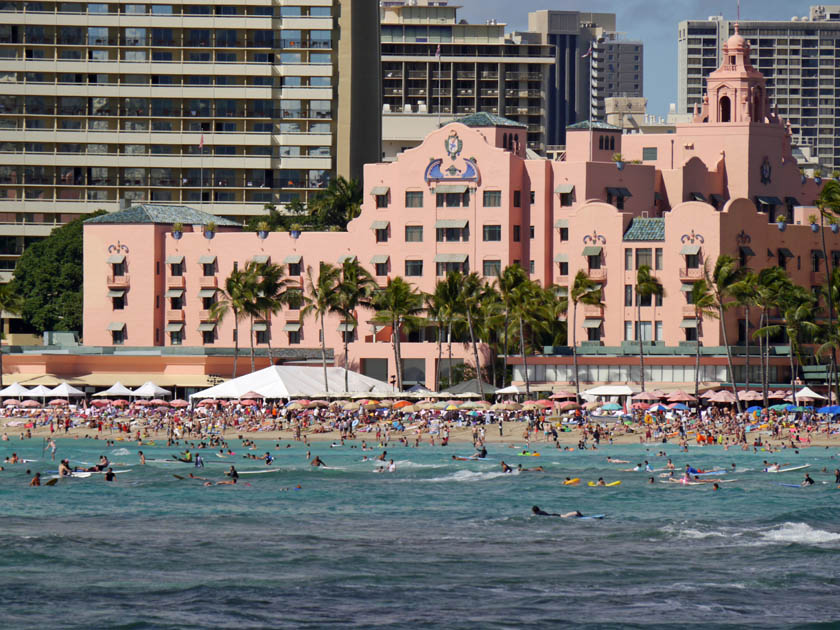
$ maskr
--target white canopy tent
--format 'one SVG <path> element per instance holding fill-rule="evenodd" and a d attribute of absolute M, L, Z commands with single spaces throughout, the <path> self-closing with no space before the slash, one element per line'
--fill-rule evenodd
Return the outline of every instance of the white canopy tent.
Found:
<path fill-rule="evenodd" d="M 53 396 L 62 398 L 77 397 L 84 397 L 86 393 L 64 382 L 52 389 L 50 395 Z"/>
<path fill-rule="evenodd" d="M 269 399 L 316 396 L 325 392 L 323 367 L 271 366 L 192 394 L 190 399 L 219 398 L 238 398 L 243 394 L 250 391 L 256 392 Z M 380 395 L 394 393 L 393 387 L 387 383 L 340 367 L 327 367 L 327 384 L 330 392 L 345 392 L 344 382 L 345 372 L 348 371 L 348 387 L 350 392 Z"/>
<path fill-rule="evenodd" d="M 162 388 L 158 386 L 151 381 L 147 381 L 147 382 L 135 390 L 134 390 L 133 395 L 139 397 L 150 397 L 154 398 L 167 397 L 172 395 L 171 391 Z"/>
<path fill-rule="evenodd" d="M 525 393 L 525 388 L 514 385 L 511 385 L 503 388 L 498 389 L 494 392 L 496 395 L 500 395 L 521 394 Z"/>
<path fill-rule="evenodd" d="M 24 387 L 18 383 L 14 383 L 0 390 L 0 396 L 7 397 L 15 397 L 26 396 L 30 395 L 30 390 Z"/>
<path fill-rule="evenodd" d="M 96 397 L 109 397 L 113 396 L 124 397 L 135 395 L 133 391 L 123 385 L 119 381 L 106 390 L 93 394 Z"/>
<path fill-rule="evenodd" d="M 30 390 L 26 395 L 30 397 L 35 397 L 44 398 L 48 397 L 53 396 L 52 391 L 48 388 L 42 385 L 38 385 Z"/>
<path fill-rule="evenodd" d="M 589 396 L 628 396 L 633 394 L 634 392 L 630 387 L 623 385 L 604 385 L 600 386 L 597 386 L 584 391 L 583 394 Z"/>
<path fill-rule="evenodd" d="M 799 399 L 822 400 L 826 400 L 826 397 L 821 395 L 817 393 L 808 387 L 806 386 L 796 392 L 796 398 Z M 785 398 L 786 401 L 790 401 L 794 400 L 792 395 Z"/>

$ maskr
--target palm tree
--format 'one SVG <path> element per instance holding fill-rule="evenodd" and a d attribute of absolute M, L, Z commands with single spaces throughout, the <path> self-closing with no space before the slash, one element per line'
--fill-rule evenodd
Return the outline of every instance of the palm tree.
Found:
<path fill-rule="evenodd" d="M 0 285 L 0 312 L 4 312 L 13 315 L 19 315 L 23 307 L 23 298 L 17 293 L 13 284 Z M 0 388 L 3 388 L 2 348 L 0 346 Z M 3 334 L 2 327 L 2 318 L 0 318 L 0 345 L 2 345 L 2 338 Z"/>
<path fill-rule="evenodd" d="M 536 323 L 542 321 L 540 309 L 538 307 L 540 298 L 542 298 L 541 289 L 538 284 L 526 278 L 524 282 L 520 283 L 512 290 L 511 295 L 512 304 L 510 314 L 516 321 L 518 325 L 519 348 L 523 363 L 523 371 L 526 389 L 526 395 L 530 398 L 530 379 L 528 369 L 525 333 L 525 325 L 528 324 L 530 328 Z"/>
<path fill-rule="evenodd" d="M 262 265 L 259 271 L 259 280 L 257 286 L 258 295 L 257 299 L 258 305 L 257 309 L 261 316 L 270 324 L 272 315 L 277 314 L 286 303 L 287 294 L 289 287 L 287 281 L 283 277 L 283 267 L 273 263 L 267 263 Z M 271 331 L 269 330 L 267 336 L 267 341 L 269 364 L 273 366 L 273 355 L 271 343 Z"/>
<path fill-rule="evenodd" d="M 718 319 L 718 312 L 715 305 L 714 297 L 705 279 L 694 282 L 690 293 L 697 326 L 696 354 L 695 361 L 695 397 L 699 397 L 700 365 L 700 354 L 702 327 L 702 322 L 704 318 L 713 319 Z"/>
<path fill-rule="evenodd" d="M 448 360 L 448 385 L 453 386 L 452 351 L 452 338 L 453 326 L 459 321 L 460 311 L 461 284 L 464 276 L 459 272 L 451 271 L 446 274 L 443 280 L 438 282 L 435 289 L 436 300 L 440 303 L 442 316 L 447 332 Z"/>
<path fill-rule="evenodd" d="M 769 314 L 771 310 L 778 307 L 781 288 L 787 282 L 787 275 L 780 267 L 775 266 L 763 269 L 759 272 L 754 300 L 760 311 L 759 327 L 763 332 L 757 331 L 753 333 L 753 338 L 759 341 L 763 402 L 764 407 L 768 407 L 769 369 L 769 354 L 770 336 L 766 328 L 769 321 Z"/>
<path fill-rule="evenodd" d="M 478 353 L 474 322 L 479 313 L 482 300 L 486 297 L 486 289 L 476 271 L 465 276 L 461 285 L 461 302 L 464 314 L 466 316 L 474 358 L 476 375 L 478 383 L 479 391 L 483 399 L 484 392 L 483 389 L 483 382 L 481 366 Z"/>
<path fill-rule="evenodd" d="M 827 218 L 831 224 L 837 223 L 840 212 L 840 183 L 833 179 L 825 182 L 816 201 L 817 206 L 820 212 L 820 219 L 822 247 L 823 255 L 826 262 L 826 274 L 828 318 L 829 330 L 833 330 L 834 310 L 833 287 L 833 279 L 832 258 L 827 251 L 825 235 L 825 223 Z M 834 376 L 837 369 L 837 353 L 832 347 L 830 356 L 829 393 L 833 389 L 840 400 L 840 377 L 835 383 Z"/>
<path fill-rule="evenodd" d="M 397 389 L 402 392 L 402 383 L 403 379 L 400 348 L 400 336 L 403 325 L 409 329 L 418 325 L 423 311 L 423 297 L 413 286 L 400 277 L 390 279 L 385 289 L 376 293 L 373 300 L 373 307 L 376 312 L 373 319 L 375 323 L 391 326 L 396 368 Z"/>
<path fill-rule="evenodd" d="M 256 317 L 261 316 L 263 312 L 262 307 L 262 303 L 260 299 L 259 286 L 263 264 L 249 261 L 244 270 L 245 277 L 249 288 L 248 299 L 244 305 L 244 314 L 249 318 L 249 339 L 251 372 L 255 371 L 254 325 Z"/>
<path fill-rule="evenodd" d="M 576 397 L 576 402 L 580 403 L 580 394 L 579 371 L 576 347 L 576 320 L 578 304 L 604 306 L 601 297 L 601 289 L 589 277 L 585 271 L 581 269 L 576 274 L 571 291 L 569 296 L 573 305 L 572 342 L 573 360 L 575 377 Z"/>
<path fill-rule="evenodd" d="M 360 266 L 356 258 L 343 262 L 341 269 L 341 277 L 337 289 L 336 299 L 337 303 L 337 309 L 342 315 L 346 323 L 353 325 L 355 330 L 358 326 L 357 309 L 362 306 L 367 306 L 377 286 L 376 282 L 370 272 Z M 345 378 L 345 392 L 349 389 L 349 354 L 348 343 L 349 336 L 345 331 L 343 335 Z"/>
<path fill-rule="evenodd" d="M 361 211 L 361 203 L 363 198 L 361 185 L 358 180 L 352 179 L 348 180 L 340 175 L 330 182 L 325 190 L 318 194 L 310 201 L 309 206 L 313 217 L 321 227 L 337 226 L 344 229 L 349 221 L 357 217 Z"/>
<path fill-rule="evenodd" d="M 518 287 L 528 282 L 528 276 L 518 264 L 514 264 L 506 267 L 497 277 L 496 282 L 497 290 L 504 308 L 504 368 L 502 384 L 503 387 L 507 385 L 507 370 L 509 346 L 508 339 L 508 332 L 510 324 L 510 314 L 514 307 L 515 299 L 521 294 L 516 291 Z"/>
<path fill-rule="evenodd" d="M 211 306 L 210 313 L 211 320 L 220 324 L 229 313 L 234 316 L 234 355 L 233 378 L 236 378 L 239 352 L 239 322 L 247 316 L 249 305 L 253 302 L 256 291 L 256 285 L 254 276 L 242 270 L 234 269 L 226 279 L 223 288 L 219 289 L 217 294 L 218 300 Z"/>
<path fill-rule="evenodd" d="M 740 281 L 742 273 L 733 257 L 724 254 L 719 256 L 715 264 L 714 271 L 710 274 L 708 264 L 704 264 L 704 273 L 706 281 L 712 291 L 715 301 L 715 305 L 718 310 L 721 327 L 722 339 L 726 350 L 729 373 L 732 383 L 732 391 L 736 398 L 736 408 L 739 414 L 742 410 L 741 403 L 737 396 L 737 387 L 733 365 L 731 348 L 728 343 L 727 330 L 724 313 L 735 304 L 732 298 L 733 286 Z"/>
<path fill-rule="evenodd" d="M 426 315 L 428 321 L 436 326 L 437 334 L 437 344 L 438 350 L 437 361 L 435 369 L 434 386 L 435 391 L 439 391 L 439 384 L 440 368 L 442 361 L 443 341 L 444 321 L 446 316 L 445 305 L 440 299 L 437 292 L 437 288 L 442 286 L 442 283 L 437 283 L 435 292 L 423 296 Z"/>
<path fill-rule="evenodd" d="M 636 295 L 637 317 L 637 338 L 639 342 L 641 377 L 641 389 L 645 392 L 644 342 L 642 333 L 641 310 L 641 306 L 642 298 L 649 298 L 652 300 L 653 296 L 663 297 L 665 293 L 664 288 L 657 278 L 651 274 L 651 267 L 648 265 L 640 265 L 637 270 L 636 286 L 635 287 Z"/>
<path fill-rule="evenodd" d="M 503 306 L 498 293 L 493 285 L 485 283 L 485 296 L 481 301 L 477 315 L 476 324 L 477 338 L 487 346 L 490 358 L 490 382 L 497 388 L 497 359 L 499 352 L 499 331 L 504 319 Z"/>
<path fill-rule="evenodd" d="M 312 267 L 307 267 L 307 293 L 304 297 L 305 305 L 301 312 L 301 316 L 305 318 L 311 315 L 320 320 L 321 336 L 321 349 L 325 391 L 329 393 L 328 376 L 326 362 L 325 317 L 329 314 L 338 310 L 336 289 L 339 282 L 339 269 L 332 264 L 321 262 L 318 277 L 314 279 Z"/>
<path fill-rule="evenodd" d="M 745 380 L 746 388 L 750 389 L 750 346 L 751 326 L 750 307 L 756 304 L 758 282 L 758 278 L 757 274 L 749 270 L 742 268 L 742 278 L 732 286 L 731 293 L 736 300 L 736 304 L 744 308 L 745 322 L 745 366 L 746 376 Z"/>

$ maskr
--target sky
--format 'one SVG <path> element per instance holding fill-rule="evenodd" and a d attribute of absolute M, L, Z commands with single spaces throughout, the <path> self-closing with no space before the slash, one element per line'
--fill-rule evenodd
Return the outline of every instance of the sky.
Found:
<path fill-rule="evenodd" d="M 481 23 L 492 17 L 507 24 L 506 31 L 527 30 L 528 12 L 544 9 L 604 12 L 616 13 L 617 30 L 628 38 L 641 40 L 644 44 L 644 95 L 648 100 L 648 113 L 666 115 L 670 103 L 677 103 L 677 24 L 684 19 L 705 19 L 712 15 L 722 15 L 727 19 L 735 19 L 737 0 L 516 0 L 450 0 L 450 4 L 461 6 L 458 16 L 472 23 Z M 810 5 L 820 3 L 797 0 L 741 0 L 741 15 L 743 19 L 770 20 L 789 20 L 794 15 L 808 15 Z"/>

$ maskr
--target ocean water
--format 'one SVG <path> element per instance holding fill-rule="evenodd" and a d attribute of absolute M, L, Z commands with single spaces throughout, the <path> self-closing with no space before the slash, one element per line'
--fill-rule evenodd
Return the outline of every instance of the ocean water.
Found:
<path fill-rule="evenodd" d="M 717 447 L 693 448 L 685 455 L 672 445 L 604 447 L 597 451 L 563 452 L 544 447 L 540 457 L 517 457 L 517 449 L 490 446 L 490 462 L 453 462 L 451 454 L 470 454 L 469 446 L 407 448 L 390 444 L 387 450 L 397 463 L 397 473 L 373 474 L 375 465 L 360 458 L 381 452 L 312 444 L 312 455 L 320 455 L 330 469 L 309 467 L 305 446 L 263 443 L 252 453 L 274 452 L 276 473 L 243 475 L 238 485 L 205 487 L 201 481 L 175 479 L 191 472 L 218 481 L 232 458 L 239 471 L 266 470 L 266 465 L 242 459 L 243 450 L 225 461 L 206 451 L 207 467 L 198 471 L 188 464 L 152 462 L 140 467 L 134 443 L 105 448 L 101 441 L 59 440 L 57 456 L 92 463 L 104 452 L 126 472 L 112 485 L 100 478 L 63 480 L 53 487 L 29 488 L 25 470 L 54 470 L 38 440 L 0 444 L 2 457 L 14 452 L 37 461 L 1 471 L 0 597 L 3 628 L 126 629 L 237 628 L 356 628 L 689 627 L 779 627 L 840 625 L 840 491 L 835 488 L 833 471 L 840 466 L 840 448 L 752 454 Z M 664 468 L 663 447 L 679 469 L 689 463 L 698 468 L 736 465 L 738 472 L 715 493 L 710 487 L 647 482 L 650 474 L 618 471 L 628 465 L 607 464 L 607 454 Z M 817 486 L 800 489 L 776 484 L 801 482 L 804 471 L 776 474 L 759 473 L 764 459 L 809 466 Z M 550 512 L 605 513 L 603 521 L 531 516 L 534 504 Z M 545 468 L 545 473 L 501 474 L 499 461 Z M 164 459 L 178 449 L 144 446 L 147 457 Z M 599 477 L 623 482 L 616 488 L 591 488 L 584 484 Z M 565 477 L 580 477 L 581 486 L 563 486 Z"/>

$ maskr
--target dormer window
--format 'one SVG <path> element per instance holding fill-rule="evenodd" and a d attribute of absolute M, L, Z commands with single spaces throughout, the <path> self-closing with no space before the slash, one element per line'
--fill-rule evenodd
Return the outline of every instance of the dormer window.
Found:
<path fill-rule="evenodd" d="M 730 65 L 735 65 L 736 63 L 736 57 L 733 55 L 732 54 L 729 58 L 730 62 L 729 60 Z"/>

